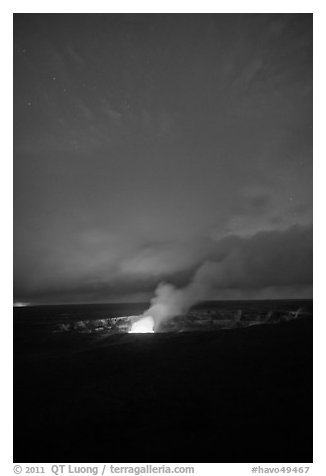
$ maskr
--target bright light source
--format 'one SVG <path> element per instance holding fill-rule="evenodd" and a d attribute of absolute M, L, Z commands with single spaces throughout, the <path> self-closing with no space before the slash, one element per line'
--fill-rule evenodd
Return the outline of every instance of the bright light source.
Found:
<path fill-rule="evenodd" d="M 154 323 L 155 325 L 153 318 L 150 316 L 146 316 L 133 323 L 129 333 L 154 333 Z"/>

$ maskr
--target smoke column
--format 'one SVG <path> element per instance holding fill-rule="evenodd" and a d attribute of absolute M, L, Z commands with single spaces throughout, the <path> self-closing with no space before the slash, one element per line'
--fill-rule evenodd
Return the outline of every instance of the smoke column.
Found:
<path fill-rule="evenodd" d="M 186 313 L 193 304 L 208 297 L 213 286 L 214 281 L 218 275 L 218 263 L 206 262 L 198 269 L 190 283 L 186 286 L 182 288 L 178 288 L 171 284 L 165 283 L 160 283 L 156 289 L 155 294 L 151 301 L 151 305 L 149 309 L 144 312 L 144 316 L 152 316 L 155 322 L 155 330 L 158 330 L 162 322 L 167 320 L 177 315 Z M 211 279 L 213 274 L 215 279 Z"/>

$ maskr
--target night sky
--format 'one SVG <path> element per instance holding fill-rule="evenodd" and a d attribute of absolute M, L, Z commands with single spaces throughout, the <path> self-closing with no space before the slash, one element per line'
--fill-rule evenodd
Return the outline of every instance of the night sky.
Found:
<path fill-rule="evenodd" d="M 312 297 L 312 15 L 288 14 L 144 14 L 14 14 L 14 300 L 31 303 L 60 303 L 133 301 L 149 299 L 160 281 L 184 287 L 195 277 L 209 283 L 209 298 L 277 298 Z"/>

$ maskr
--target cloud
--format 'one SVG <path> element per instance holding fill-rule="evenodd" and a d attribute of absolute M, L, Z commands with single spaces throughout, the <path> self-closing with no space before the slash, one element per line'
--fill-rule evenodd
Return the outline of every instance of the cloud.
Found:
<path fill-rule="evenodd" d="M 312 220 L 312 100 L 312 15 L 267 15 L 150 16 L 72 15 L 19 15 L 15 17 L 15 99 L 14 103 L 15 133 L 14 155 L 15 197 L 15 287 L 18 300 L 110 301 L 117 295 L 123 300 L 136 293 L 152 295 L 159 282 L 164 281 L 183 288 L 193 281 L 196 272 L 210 280 L 212 297 L 274 295 L 291 296 L 307 285 L 302 283 L 310 279 L 310 247 L 293 253 L 306 239 L 301 229 L 289 230 L 293 224 L 307 225 Z M 283 269 L 275 270 L 276 263 Z"/>
<path fill-rule="evenodd" d="M 168 278 L 175 273 L 186 272 L 193 272 L 194 268 L 206 257 L 214 243 L 208 239 L 197 239 L 197 240 L 166 242 L 159 243 L 155 242 L 143 245 L 135 252 L 128 256 L 119 263 L 119 270 L 122 275 L 129 276 L 149 276 L 161 278 Z"/>
<path fill-rule="evenodd" d="M 94 265 L 92 256 L 84 246 L 84 258 L 80 255 L 81 250 L 77 249 L 75 262 L 69 261 L 69 253 L 65 254 L 66 266 L 46 269 L 39 273 L 40 278 L 26 278 L 16 283 L 15 295 L 17 300 L 59 300 L 64 298 L 65 302 L 82 300 L 97 301 L 109 301 L 118 298 L 122 301 L 130 296 L 139 294 L 142 298 L 151 296 L 156 286 L 163 281 L 170 284 L 168 296 L 172 288 L 178 291 L 177 301 L 182 303 L 182 308 L 202 299 L 268 298 L 306 296 L 311 296 L 312 282 L 312 226 L 295 226 L 283 231 L 263 231 L 247 237 L 232 235 L 216 241 L 210 239 L 178 243 L 166 242 L 146 244 L 133 251 L 120 249 L 120 256 L 111 255 L 109 260 L 104 240 L 100 247 L 96 241 L 96 264 Z"/>
<path fill-rule="evenodd" d="M 216 250 L 225 249 L 225 255 L 223 259 L 216 261 L 210 260 L 203 264 L 197 272 L 196 279 L 201 281 L 206 279 L 217 287 L 224 288 L 245 288 L 273 286 L 284 286 L 302 284 L 310 284 L 312 280 L 312 226 L 295 226 L 286 230 L 280 231 L 264 231 L 247 238 L 227 238 L 217 243 Z"/>
<path fill-rule="evenodd" d="M 170 284 L 161 283 L 157 288 L 150 307 L 145 313 L 150 315 L 154 318 L 157 328 L 165 320 L 176 315 L 185 313 L 192 305 L 199 301 L 212 298 L 219 299 L 227 297 L 232 298 L 292 297 L 295 291 L 311 293 L 312 275 L 312 228 L 296 226 L 284 231 L 261 232 L 249 238 L 235 238 L 221 240 L 215 251 L 215 260 L 213 255 L 200 266 L 190 280 L 189 284 L 183 287 L 176 287 Z"/>

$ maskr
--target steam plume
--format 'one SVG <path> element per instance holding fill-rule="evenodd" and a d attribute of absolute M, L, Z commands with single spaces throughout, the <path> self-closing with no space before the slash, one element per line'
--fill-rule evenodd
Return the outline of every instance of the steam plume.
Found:
<path fill-rule="evenodd" d="M 206 273 L 202 274 L 202 270 L 205 265 L 205 263 L 195 274 L 191 282 L 186 286 L 182 288 L 178 288 L 169 283 L 160 283 L 156 289 L 155 294 L 151 301 L 151 306 L 144 314 L 145 316 L 149 315 L 152 316 L 155 322 L 155 330 L 158 330 L 162 322 L 168 320 L 174 316 L 186 313 L 192 305 L 208 296 L 210 289 L 209 283 L 205 280 Z"/>
<path fill-rule="evenodd" d="M 312 283 L 312 226 L 295 226 L 282 231 L 264 231 L 247 238 L 231 237 L 218 242 L 217 251 L 199 267 L 187 285 L 180 289 L 170 284 L 160 284 L 157 288 L 149 309 L 145 312 L 145 316 L 150 315 L 155 319 L 155 330 L 158 330 L 162 322 L 176 315 L 186 313 L 191 306 L 199 301 L 219 296 L 219 298 L 227 296 L 227 292 L 230 290 L 232 298 L 266 298 L 265 291 L 278 287 L 276 295 L 282 296 L 281 291 L 285 292 L 284 297 L 292 297 L 291 292 L 295 285 L 299 293 Z"/>

